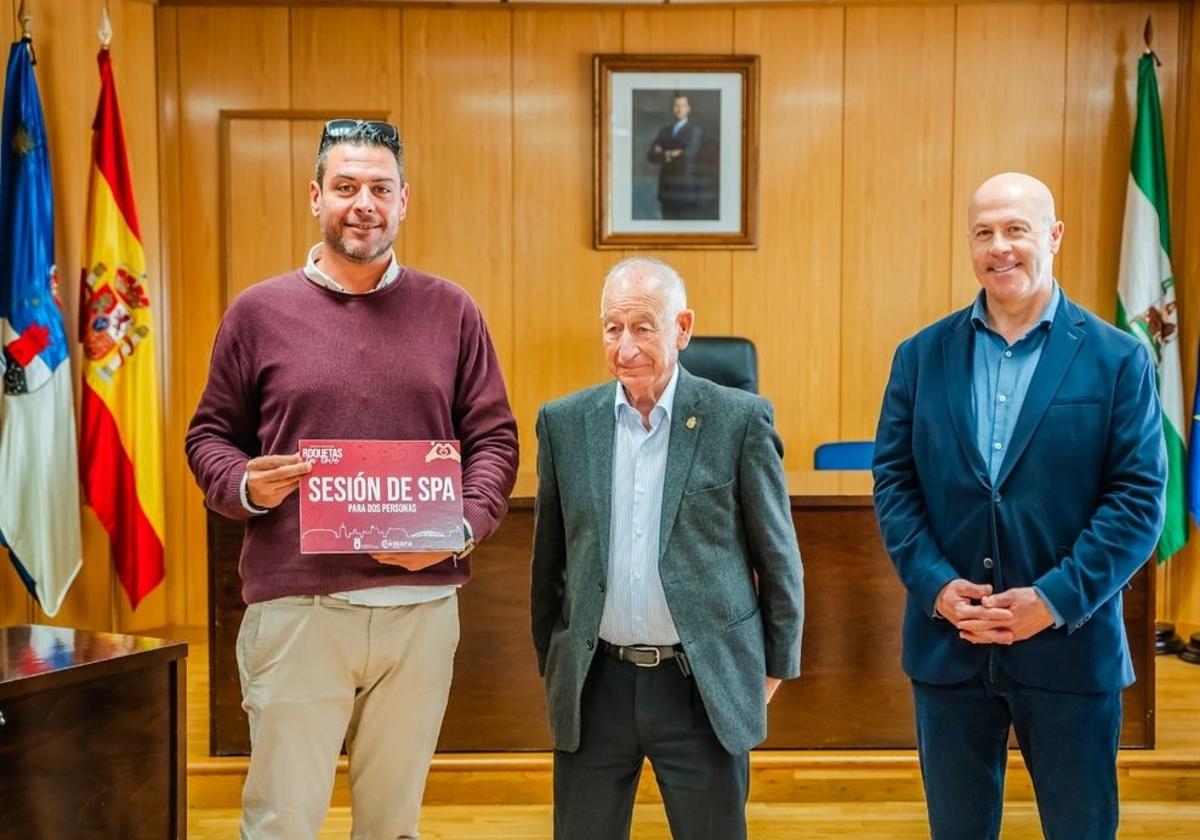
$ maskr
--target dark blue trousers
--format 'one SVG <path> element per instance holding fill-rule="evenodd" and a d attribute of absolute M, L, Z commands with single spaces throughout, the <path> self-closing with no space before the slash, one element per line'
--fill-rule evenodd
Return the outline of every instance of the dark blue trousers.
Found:
<path fill-rule="evenodd" d="M 1116 760 L 1122 717 L 1121 692 L 1077 693 L 1049 691 L 1018 684 L 1003 672 L 992 657 L 987 668 L 968 682 L 943 686 L 913 681 L 919 753 L 933 840 L 994 840 L 999 836 L 1010 726 L 1014 731 L 1032 779 L 1044 836 L 1049 840 L 1113 840 L 1119 823 Z"/>

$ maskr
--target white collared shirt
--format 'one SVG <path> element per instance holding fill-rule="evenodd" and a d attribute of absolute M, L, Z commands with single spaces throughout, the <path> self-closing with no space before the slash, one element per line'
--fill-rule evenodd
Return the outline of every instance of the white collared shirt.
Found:
<path fill-rule="evenodd" d="M 600 627 L 600 638 L 617 645 L 645 644 L 674 645 L 680 640 L 667 604 L 659 572 L 661 516 L 672 410 L 679 374 L 677 365 L 667 386 L 650 413 L 650 431 L 643 428 L 641 414 L 631 406 L 620 383 L 616 385 L 609 552 L 605 601 Z"/>
<path fill-rule="evenodd" d="M 310 249 L 305 267 L 303 271 L 307 278 L 318 285 L 343 293 L 348 293 L 346 289 L 329 276 L 318 266 L 323 253 L 324 243 L 317 243 Z M 382 290 L 395 282 L 400 272 L 400 266 L 395 257 L 395 251 L 391 251 L 388 265 L 376 286 L 364 293 L 368 294 Z"/>

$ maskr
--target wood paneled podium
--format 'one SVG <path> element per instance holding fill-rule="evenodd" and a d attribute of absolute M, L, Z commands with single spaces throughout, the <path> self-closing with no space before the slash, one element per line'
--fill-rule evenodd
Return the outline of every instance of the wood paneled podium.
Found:
<path fill-rule="evenodd" d="M 792 511 L 805 566 L 806 612 L 801 678 L 783 685 L 770 707 L 768 749 L 907 749 L 916 746 L 910 685 L 900 668 L 900 637 L 905 594 L 884 551 L 874 516 L 868 473 L 798 472 L 788 474 Z M 456 659 L 454 681 L 438 750 L 479 752 L 551 749 L 543 692 L 532 647 L 528 608 L 530 552 L 532 541 L 534 479 L 524 475 L 514 491 L 509 513 L 498 532 L 473 554 L 473 578 L 460 592 L 461 640 Z M 240 700 L 235 643 L 243 609 L 237 567 L 242 525 L 209 513 L 209 538 L 212 746 L 215 756 L 248 753 L 248 731 Z M 1125 597 L 1125 617 L 1138 681 L 1126 691 L 1122 746 L 1149 748 L 1154 744 L 1154 570 L 1150 564 L 1139 571 Z"/>
<path fill-rule="evenodd" d="M 33 840 L 160 840 L 186 837 L 185 643 L 136 636 L 35 625 L 0 628 L 0 836 Z"/>

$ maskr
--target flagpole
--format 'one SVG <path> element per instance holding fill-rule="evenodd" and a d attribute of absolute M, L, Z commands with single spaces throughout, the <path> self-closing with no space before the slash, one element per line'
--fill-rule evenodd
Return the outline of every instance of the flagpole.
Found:
<path fill-rule="evenodd" d="M 113 35 L 113 31 L 108 6 L 108 0 L 102 0 L 100 23 L 97 33 L 100 43 L 100 47 L 102 54 L 109 51 Z M 114 574 L 110 578 L 109 607 L 111 627 L 114 633 L 120 631 L 118 601 L 122 586 L 118 575 Z"/>
<path fill-rule="evenodd" d="M 110 625 L 114 633 L 120 631 L 120 612 L 118 602 L 123 589 L 119 576 L 114 574 L 110 579 L 109 607 L 110 615 Z M 109 12 L 108 0 L 102 0 L 100 24 L 97 34 L 99 39 L 102 53 L 109 51 L 113 35 L 113 29 Z"/>

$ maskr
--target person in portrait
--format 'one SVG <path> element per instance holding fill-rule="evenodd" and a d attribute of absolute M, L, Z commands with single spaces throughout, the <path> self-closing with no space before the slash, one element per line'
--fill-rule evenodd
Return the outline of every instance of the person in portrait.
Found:
<path fill-rule="evenodd" d="M 688 94 L 677 92 L 672 97 L 673 121 L 659 130 L 647 154 L 648 162 L 659 164 L 658 194 L 663 220 L 687 220 L 705 218 L 697 163 L 702 141 L 702 128 L 690 119 L 691 107 Z"/>
<path fill-rule="evenodd" d="M 1122 591 L 1153 551 L 1163 522 L 1166 462 L 1154 366 L 1146 346 L 1069 300 L 1053 273 L 1064 230 L 1048 187 L 1028 175 L 1007 172 L 984 181 L 969 202 L 967 230 L 974 272 L 982 288 L 973 303 L 905 340 L 895 352 L 878 426 L 873 466 L 877 515 L 885 546 L 907 593 L 901 662 L 913 685 L 918 744 L 932 836 L 936 840 L 989 840 L 999 836 L 1009 732 L 1014 730 L 1033 782 L 1044 835 L 1051 840 L 1111 840 L 1118 825 L 1116 757 L 1121 727 L 1121 693 L 1135 679 L 1122 614 Z"/>
<path fill-rule="evenodd" d="M 392 247 L 409 205 L 401 141 L 395 125 L 344 118 L 327 122 L 320 141 L 309 203 L 323 234 L 304 267 L 255 285 L 237 297 L 223 317 L 213 349 L 208 381 L 187 433 L 186 454 L 209 509 L 247 523 L 239 569 L 246 608 L 237 643 L 237 660 L 251 737 L 251 758 L 243 792 L 242 837 L 252 840 L 300 840 L 316 837 L 327 812 L 343 740 L 348 753 L 354 837 L 416 839 L 423 789 L 446 706 L 459 634 L 457 591 L 470 577 L 470 548 L 494 533 L 506 511 L 518 461 L 516 428 L 495 352 L 479 308 L 459 286 L 397 262 Z M 300 554 L 297 487 L 312 466 L 300 458 L 299 440 L 322 438 L 461 441 L 465 551 L 363 554 Z"/>
<path fill-rule="evenodd" d="M 799 675 L 803 613 L 803 575 L 771 406 L 765 399 L 693 376 L 678 364 L 678 354 L 690 341 L 695 315 L 688 307 L 683 281 L 673 268 L 657 260 L 636 256 L 616 264 L 605 279 L 600 310 L 604 352 L 614 380 L 545 404 L 537 417 L 538 475 L 531 577 L 531 624 L 540 673 L 544 676 L 554 743 L 554 836 L 560 840 L 622 840 L 630 835 L 633 802 L 644 758 L 649 757 L 661 790 L 673 838 L 679 840 L 744 839 L 749 749 L 765 739 L 767 705 L 781 681 Z"/>

